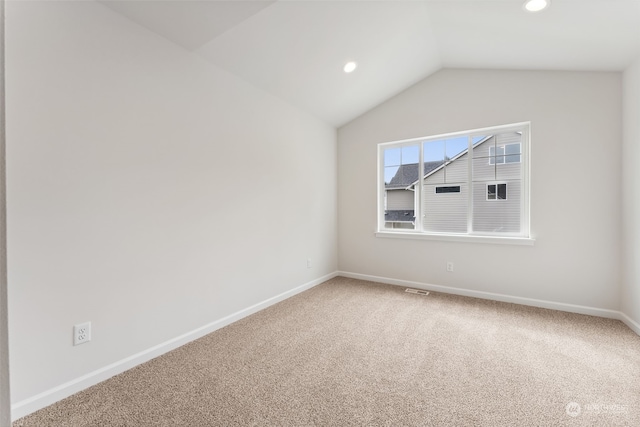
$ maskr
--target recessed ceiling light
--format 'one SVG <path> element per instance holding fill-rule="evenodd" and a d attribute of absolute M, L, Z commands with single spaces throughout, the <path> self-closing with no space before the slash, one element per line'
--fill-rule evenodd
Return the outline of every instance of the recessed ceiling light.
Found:
<path fill-rule="evenodd" d="M 343 69 L 345 73 L 349 73 L 353 72 L 356 68 L 358 63 L 351 61 L 345 64 Z"/>
<path fill-rule="evenodd" d="M 537 12 L 547 8 L 550 4 L 550 0 L 526 0 L 523 6 L 526 11 L 533 12 Z"/>

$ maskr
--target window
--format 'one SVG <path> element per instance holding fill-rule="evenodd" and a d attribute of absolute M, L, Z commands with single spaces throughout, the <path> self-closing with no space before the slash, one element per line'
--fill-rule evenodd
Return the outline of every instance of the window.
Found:
<path fill-rule="evenodd" d="M 415 209 L 415 190 L 410 187 L 418 173 L 419 147 L 410 145 L 408 146 L 394 146 L 384 150 L 384 184 L 385 188 L 384 201 L 384 227 L 393 229 L 416 230 Z"/>
<path fill-rule="evenodd" d="M 444 187 L 446 186 L 441 186 L 435 188 L 436 193 L 440 194 L 441 193 L 459 193 L 460 191 L 460 186 L 450 186 Z"/>
<path fill-rule="evenodd" d="M 487 200 L 507 200 L 507 183 L 501 183 L 499 184 L 487 184 Z"/>
<path fill-rule="evenodd" d="M 489 164 L 493 165 L 494 164 L 517 163 L 521 162 L 520 149 L 520 143 L 514 143 L 496 147 L 490 147 L 489 154 Z"/>
<path fill-rule="evenodd" d="M 378 231 L 432 235 L 457 235 L 512 237 L 529 237 L 528 149 L 529 145 L 529 123 L 517 124 L 401 141 L 379 144 L 379 178 Z"/>

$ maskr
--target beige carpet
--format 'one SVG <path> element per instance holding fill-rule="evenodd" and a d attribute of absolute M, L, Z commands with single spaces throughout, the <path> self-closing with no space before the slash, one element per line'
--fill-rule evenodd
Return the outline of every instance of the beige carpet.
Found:
<path fill-rule="evenodd" d="M 405 293 L 403 288 L 342 278 L 336 278 L 15 422 L 14 426 L 277 426 L 579 426 L 640 426 L 640 337 L 618 321 L 437 293 L 424 296 Z"/>

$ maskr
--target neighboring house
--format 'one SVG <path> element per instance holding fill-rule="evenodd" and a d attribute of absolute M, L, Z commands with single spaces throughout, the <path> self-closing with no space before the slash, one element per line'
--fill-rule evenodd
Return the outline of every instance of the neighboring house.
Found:
<path fill-rule="evenodd" d="M 385 228 L 396 228 L 415 229 L 415 205 L 417 202 L 416 198 L 415 184 L 419 177 L 419 163 L 413 163 L 399 166 L 398 170 L 390 182 L 385 184 Z M 442 160 L 437 162 L 424 162 L 424 171 L 428 173 L 434 170 L 443 164 Z"/>
<path fill-rule="evenodd" d="M 473 194 L 473 204 L 472 227 L 473 231 L 494 232 L 518 232 L 520 228 L 521 180 L 521 135 L 516 132 L 488 136 L 477 142 L 473 148 L 473 174 L 471 183 Z M 453 158 L 442 161 L 424 163 L 424 181 L 422 199 L 422 227 L 423 231 L 454 233 L 466 233 L 468 229 L 469 190 L 468 177 L 468 150 L 464 150 Z M 386 206 L 385 213 L 385 227 L 390 228 L 416 228 L 415 208 L 417 201 L 416 190 L 419 178 L 419 165 L 415 163 L 400 166 L 395 176 L 385 187 Z"/>

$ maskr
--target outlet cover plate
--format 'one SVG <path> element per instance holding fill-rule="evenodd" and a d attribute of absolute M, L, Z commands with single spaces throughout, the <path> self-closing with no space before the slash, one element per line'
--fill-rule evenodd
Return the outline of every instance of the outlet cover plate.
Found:
<path fill-rule="evenodd" d="M 75 325 L 74 326 L 74 346 L 76 346 L 91 341 L 91 322 L 87 322 Z"/>

